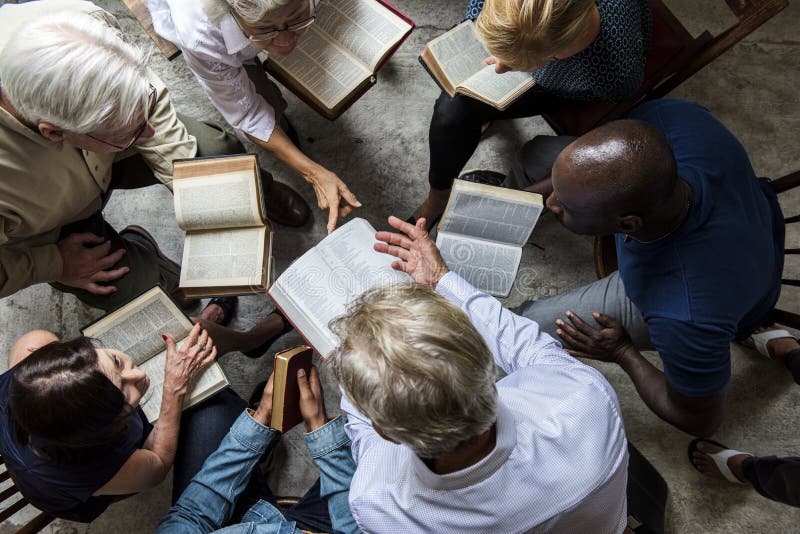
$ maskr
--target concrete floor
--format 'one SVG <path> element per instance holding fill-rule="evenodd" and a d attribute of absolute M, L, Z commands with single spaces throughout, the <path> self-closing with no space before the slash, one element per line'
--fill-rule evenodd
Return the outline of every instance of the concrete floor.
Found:
<path fill-rule="evenodd" d="M 379 83 L 335 123 L 326 121 L 287 93 L 291 115 L 309 155 L 343 177 L 365 205 L 357 214 L 384 228 L 387 214 L 407 216 L 426 193 L 427 129 L 437 88 L 416 61 L 423 44 L 453 25 L 463 15 L 463 0 L 402 0 L 397 3 L 417 22 L 417 29 L 379 76 Z M 795 31 L 800 25 L 800 7 L 797 2 L 675 91 L 674 95 L 703 103 L 736 133 L 749 151 L 755 169 L 760 175 L 776 177 L 798 169 L 797 139 L 800 134 L 800 105 L 796 89 L 800 84 L 800 46 Z M 686 446 L 690 437 L 659 420 L 643 405 L 627 377 L 618 368 L 598 365 L 618 391 L 629 437 L 663 474 L 670 487 L 668 527 L 672 533 L 800 532 L 800 511 L 766 500 L 751 490 L 703 478 L 687 463 Z M 785 371 L 752 352 L 733 346 L 734 375 L 728 392 L 726 421 L 715 438 L 736 448 L 764 455 L 788 455 L 800 452 L 798 440 L 800 391 Z M 552 217 L 544 216 L 538 225 L 531 240 L 545 250 L 526 245 L 521 274 L 508 304 L 515 305 L 526 299 L 551 295 L 594 280 L 590 239 L 577 237 L 562 229 Z M 77 335 L 80 327 L 100 314 L 45 286 L 32 287 L 0 301 L 0 346 L 8 347 L 20 335 L 33 328 L 48 328 L 66 337 Z M 173 258 L 180 258 L 183 234 L 174 223 L 171 195 L 161 187 L 115 194 L 107 209 L 107 217 L 118 229 L 135 222 L 146 227 Z M 166 482 L 158 488 L 114 505 L 90 526 L 57 521 L 46 532 L 69 533 L 151 531 L 168 508 L 170 483 Z M 505 170 L 513 150 L 535 134 L 552 133 L 539 118 L 495 124 L 468 166 Z M 181 58 L 169 63 L 154 49 L 150 65 L 167 81 L 177 110 L 199 118 L 214 119 L 218 117 Z M 285 437 L 272 487 L 278 494 L 300 494 L 311 484 L 316 475 L 297 428 Z M 722 2 L 665 1 L 694 34 L 705 28 L 718 32 L 733 20 Z M 325 218 L 317 211 L 312 224 L 302 230 L 280 228 L 274 249 L 279 271 L 324 236 Z M 221 359 L 236 391 L 246 397 L 254 385 L 270 372 L 272 352 L 255 362 L 233 353 Z M 235 327 L 245 328 L 272 309 L 264 296 L 243 297 Z M 94 0 L 117 16 L 133 40 L 149 48 L 150 42 L 118 0 Z M 313 202 L 313 191 L 290 171 L 265 156 L 262 163 L 284 181 L 297 187 L 308 200 Z M 337 389 L 324 369 L 329 412 L 338 413 Z M 28 509 L 0 525 L 0 533 L 11 532 L 33 513 Z M 800 198 L 790 195 L 782 201 L 787 214 L 800 213 Z M 785 292 L 784 301 L 797 311 L 798 295 Z M 300 340 L 292 333 L 272 349 L 296 343 Z M 798 236 L 790 232 L 790 242 L 797 246 Z M 786 269 L 799 270 L 790 262 Z"/>

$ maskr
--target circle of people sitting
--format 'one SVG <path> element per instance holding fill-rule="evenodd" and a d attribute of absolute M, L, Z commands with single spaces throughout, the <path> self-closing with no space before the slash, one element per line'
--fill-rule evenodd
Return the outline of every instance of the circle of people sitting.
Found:
<path fill-rule="evenodd" d="M 698 438 L 689 444 L 689 459 L 701 474 L 751 486 L 769 499 L 800 506 L 800 460 L 741 452 L 707 438 L 723 421 L 723 398 L 731 373 L 730 342 L 739 342 L 786 366 L 800 384 L 800 344 L 770 319 L 780 291 L 785 225 L 775 194 L 754 172 L 741 143 L 707 110 L 691 101 L 655 99 L 579 137 L 538 136 L 523 145 L 505 175 L 485 169 L 460 175 L 490 122 L 534 116 L 579 102 L 618 102 L 635 94 L 643 82 L 652 24 L 647 0 L 471 0 L 466 12 L 496 74 L 529 72 L 535 84 L 502 110 L 465 94 L 443 92 L 435 102 L 429 132 L 429 192 L 414 211 L 387 219 L 392 231 L 377 231 L 374 250 L 393 257 L 392 267 L 413 277 L 414 283 L 369 289 L 330 326 L 340 343 L 327 360 L 342 390 L 341 417 L 328 418 L 317 367 L 295 372 L 306 442 L 320 478 L 297 503 L 279 506 L 260 469 L 281 433 L 271 428 L 275 379 L 271 376 L 248 403 L 228 388 L 183 412 L 192 382 L 221 355 L 236 351 L 257 359 L 292 326 L 279 311 L 258 319 L 248 331 L 227 327 L 236 312 L 236 297 L 213 297 L 182 341 L 165 332 L 161 408 L 153 425 L 139 406 L 152 391 L 149 377 L 127 353 L 89 338 L 61 339 L 51 332 L 35 330 L 20 337 L 9 351 L 8 371 L 0 376 L 0 453 L 15 483 L 29 502 L 55 517 L 89 523 L 115 501 L 159 485 L 173 471 L 173 506 L 159 524 L 158 532 L 572 532 L 618 533 L 628 531 L 628 445 L 616 393 L 600 372 L 577 358 L 612 362 L 630 377 L 643 401 L 659 418 Z M 179 287 L 180 266 L 162 253 L 152 235 L 137 225 L 118 232 L 102 216 L 111 192 L 160 183 L 171 189 L 173 160 L 244 153 L 243 140 L 255 144 L 310 183 L 330 232 L 361 204 L 341 178 L 306 155 L 286 114 L 286 101 L 256 55 L 287 56 L 316 22 L 316 0 L 144 0 L 157 34 L 178 46 L 190 71 L 234 132 L 175 112 L 166 85 L 146 66 L 146 54 L 126 41 L 114 16 L 86 0 L 40 0 L 0 6 L 0 298 L 41 282 L 104 311 L 115 310 L 148 289 L 159 285 L 184 310 L 198 304 Z M 618 271 L 584 287 L 508 309 L 449 269 L 429 232 L 442 215 L 456 178 L 542 194 L 546 207 L 569 232 L 615 238 Z M 298 192 L 260 170 L 267 216 L 280 225 L 303 226 L 313 211 Z M 643 357 L 642 350 L 657 350 L 663 371 Z"/>

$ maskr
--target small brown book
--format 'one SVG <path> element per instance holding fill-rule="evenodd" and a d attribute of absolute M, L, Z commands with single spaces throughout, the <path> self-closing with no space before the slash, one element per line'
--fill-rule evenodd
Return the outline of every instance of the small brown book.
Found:
<path fill-rule="evenodd" d="M 308 377 L 312 366 L 312 359 L 313 349 L 305 345 L 301 345 L 276 353 L 274 360 L 273 405 L 270 427 L 281 432 L 286 432 L 304 420 L 299 408 L 300 392 L 297 383 L 297 373 L 300 368 L 304 369 Z"/>

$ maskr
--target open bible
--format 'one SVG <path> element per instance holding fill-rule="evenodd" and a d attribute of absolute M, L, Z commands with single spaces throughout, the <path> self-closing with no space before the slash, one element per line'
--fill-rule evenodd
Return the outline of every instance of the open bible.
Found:
<path fill-rule="evenodd" d="M 312 347 L 324 358 L 337 348 L 339 340 L 329 327 L 331 320 L 345 313 L 348 305 L 369 288 L 413 281 L 410 276 L 391 267 L 394 257 L 377 252 L 373 248 L 376 231 L 365 219 L 355 218 L 339 228 L 294 262 L 271 286 L 268 293 L 276 305 Z"/>
<path fill-rule="evenodd" d="M 542 195 L 459 180 L 455 180 L 446 209 L 439 224 L 436 243 L 448 268 L 454 271 L 477 288 L 497 296 L 508 296 L 515 280 L 522 253 L 522 248 L 528 240 L 543 208 Z"/>
<path fill-rule="evenodd" d="M 413 22 L 385 0 L 319 0 L 315 22 L 299 41 L 294 51 L 286 56 L 268 55 L 264 66 L 268 72 L 318 112 L 330 120 L 336 119 L 369 88 L 375 83 L 377 72 L 411 32 L 414 26 Z M 263 59 L 267 56 L 263 53 L 259 56 Z"/>
<path fill-rule="evenodd" d="M 495 65 L 486 65 L 485 60 L 490 54 L 475 34 L 473 21 L 468 20 L 429 42 L 420 55 L 420 61 L 444 92 L 453 97 L 458 92 L 482 101 L 498 109 L 504 109 L 533 86 L 535 82 L 529 73 L 519 72 L 495 73 Z"/>
<path fill-rule="evenodd" d="M 139 402 L 150 423 L 158 419 L 161 407 L 166 357 L 166 351 L 162 333 L 169 333 L 175 340 L 179 350 L 194 325 L 160 287 L 155 287 L 82 329 L 83 335 L 99 340 L 103 347 L 122 351 L 133 359 L 134 364 L 147 374 L 151 384 Z M 196 378 L 184 400 L 183 409 L 188 408 L 208 398 L 230 384 L 219 363 L 215 362 Z"/>
<path fill-rule="evenodd" d="M 256 156 L 252 154 L 188 159 L 174 161 L 173 182 L 175 212 L 178 226 L 186 232 L 179 285 L 188 297 L 202 297 L 216 295 L 234 295 L 265 291 L 268 285 L 272 242 L 272 229 L 265 212 L 259 169 Z"/>

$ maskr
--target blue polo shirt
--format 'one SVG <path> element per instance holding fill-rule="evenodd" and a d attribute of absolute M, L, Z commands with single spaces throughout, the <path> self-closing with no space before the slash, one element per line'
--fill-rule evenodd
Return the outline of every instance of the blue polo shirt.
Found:
<path fill-rule="evenodd" d="M 667 380 L 672 388 L 682 395 L 696 397 L 719 393 L 730 379 L 730 341 L 747 337 L 759 326 L 766 324 L 779 295 L 783 259 L 784 229 L 783 219 L 775 194 L 767 184 L 756 177 L 744 148 L 734 136 L 703 107 L 687 101 L 668 99 L 649 102 L 635 109 L 628 117 L 648 122 L 666 137 L 675 155 L 679 176 L 692 187 L 692 202 L 686 221 L 673 233 L 654 243 L 625 242 L 621 233 L 616 236 L 619 270 L 627 295 L 643 314 L 653 344 L 662 359 Z"/>

